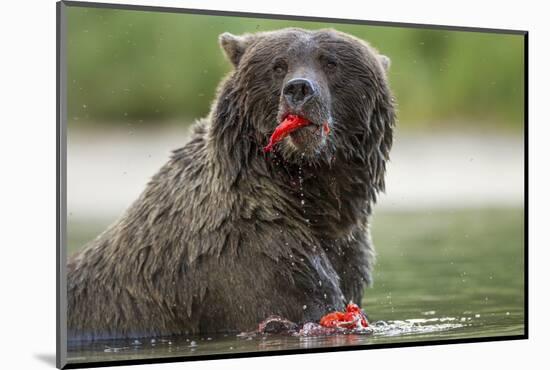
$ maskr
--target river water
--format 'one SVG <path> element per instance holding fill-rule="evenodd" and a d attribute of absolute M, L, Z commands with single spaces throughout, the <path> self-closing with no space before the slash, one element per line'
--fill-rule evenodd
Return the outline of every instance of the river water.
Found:
<path fill-rule="evenodd" d="M 372 323 L 373 332 L 368 335 L 347 335 L 304 337 L 264 335 L 252 337 L 239 337 L 234 334 L 152 338 L 113 341 L 68 343 L 68 359 L 70 363 L 223 354 L 248 353 L 271 351 L 352 346 L 368 347 L 374 344 L 394 344 L 424 341 L 443 341 L 451 339 L 480 338 L 522 335 L 524 331 L 524 236 L 523 210 L 515 208 L 496 209 L 480 209 L 401 212 L 382 212 L 375 215 L 372 230 L 378 253 L 374 286 L 366 290 L 362 304 Z M 82 232 L 82 239 L 74 238 L 68 241 L 73 245 L 79 246 L 98 230 Z M 81 224 L 77 230 L 85 230 Z"/>

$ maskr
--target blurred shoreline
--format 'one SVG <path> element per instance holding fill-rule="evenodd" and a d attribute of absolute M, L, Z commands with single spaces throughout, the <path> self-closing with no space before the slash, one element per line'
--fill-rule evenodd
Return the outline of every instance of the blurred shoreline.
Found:
<path fill-rule="evenodd" d="M 524 157 L 523 139 L 520 135 L 477 133 L 468 131 L 464 133 L 450 132 L 418 133 L 397 131 L 387 173 L 386 192 L 380 196 L 376 210 L 401 210 L 488 207 L 519 207 L 523 205 L 523 192 Z M 169 158 L 171 151 L 185 145 L 191 126 L 170 126 L 159 128 L 132 129 L 80 130 L 70 129 L 68 136 L 67 180 L 68 190 L 68 220 L 113 219 L 119 216 L 139 195 L 148 181 Z"/>

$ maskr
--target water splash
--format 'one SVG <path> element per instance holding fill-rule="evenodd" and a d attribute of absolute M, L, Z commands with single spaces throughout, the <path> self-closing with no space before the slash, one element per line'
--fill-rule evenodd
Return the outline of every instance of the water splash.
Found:
<path fill-rule="evenodd" d="M 419 319 L 396 320 L 392 321 L 378 321 L 371 324 L 371 328 L 373 329 L 373 335 L 378 336 L 396 336 L 416 334 L 423 334 L 451 330 L 460 328 L 465 325 L 457 322 L 457 318 L 451 317 L 443 317 L 441 318 Z"/>

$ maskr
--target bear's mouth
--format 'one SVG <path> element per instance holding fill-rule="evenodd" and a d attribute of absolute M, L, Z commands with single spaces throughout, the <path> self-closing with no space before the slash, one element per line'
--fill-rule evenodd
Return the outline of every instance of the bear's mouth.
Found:
<path fill-rule="evenodd" d="M 264 152 L 268 152 L 272 151 L 275 145 L 277 144 L 293 132 L 303 127 L 311 124 L 310 121 L 300 116 L 290 114 L 285 116 L 275 129 L 271 135 L 268 145 L 264 147 Z"/>
<path fill-rule="evenodd" d="M 318 147 L 324 140 L 330 131 L 328 120 L 313 119 L 303 114 L 302 112 L 298 113 L 287 111 L 278 115 L 279 123 L 271 134 L 268 145 L 264 148 L 264 152 L 268 152 L 272 150 L 278 145 L 288 146 L 294 150 L 305 151 L 309 151 Z M 283 140 L 287 145 L 283 145 Z"/>
<path fill-rule="evenodd" d="M 303 117 L 310 122 L 310 124 L 299 128 L 289 133 L 289 140 L 293 146 L 300 150 L 303 150 L 312 147 L 317 147 L 319 143 L 323 141 L 325 137 L 330 133 L 330 127 L 328 121 L 321 122 L 313 120 L 307 117 Z"/>

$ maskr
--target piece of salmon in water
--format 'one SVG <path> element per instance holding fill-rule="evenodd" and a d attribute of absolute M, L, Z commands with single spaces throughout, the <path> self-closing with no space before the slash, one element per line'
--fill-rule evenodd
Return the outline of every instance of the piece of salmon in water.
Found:
<path fill-rule="evenodd" d="M 363 329 L 369 326 L 367 318 L 363 311 L 359 307 L 359 306 L 353 303 L 347 305 L 345 312 L 338 312 L 338 311 L 330 313 L 322 317 L 320 321 L 320 325 L 329 328 Z"/>

